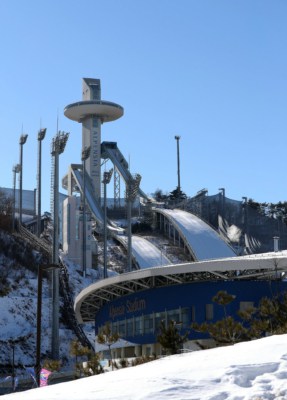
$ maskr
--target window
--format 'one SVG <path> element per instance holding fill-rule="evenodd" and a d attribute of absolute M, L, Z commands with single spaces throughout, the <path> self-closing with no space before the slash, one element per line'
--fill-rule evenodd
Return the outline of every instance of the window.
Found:
<path fill-rule="evenodd" d="M 135 330 L 134 334 L 136 335 L 140 335 L 143 334 L 143 327 L 142 320 L 142 316 L 138 317 L 136 317 L 135 320 Z"/>
<path fill-rule="evenodd" d="M 111 329 L 112 333 L 118 333 L 119 331 L 119 322 L 117 321 L 112 323 L 111 324 Z"/>
<path fill-rule="evenodd" d="M 127 322 L 126 326 L 127 332 L 127 336 L 134 336 L 134 322 L 133 317 L 132 319 L 128 319 Z"/>
<path fill-rule="evenodd" d="M 146 334 L 150 333 L 153 333 L 153 315 L 151 314 L 144 316 L 144 333 Z"/>
<path fill-rule="evenodd" d="M 121 321 L 119 321 L 119 328 L 118 332 L 120 336 L 126 336 L 126 327 L 125 320 Z"/>
<path fill-rule="evenodd" d="M 240 302 L 240 311 L 245 311 L 249 309 L 254 307 L 254 302 L 253 302 L 243 301 L 245 302 Z"/>
<path fill-rule="evenodd" d="M 196 313 L 195 306 L 192 306 L 191 309 L 191 318 L 192 322 L 195 322 L 196 320 Z"/>
<path fill-rule="evenodd" d="M 155 313 L 155 332 L 158 332 L 159 330 L 160 324 L 162 320 L 165 321 L 166 321 L 166 313 L 164 312 L 160 312 L 162 313 Z"/>
<path fill-rule="evenodd" d="M 147 334 L 158 334 L 161 322 L 162 321 L 167 324 L 171 321 L 175 321 L 179 329 L 184 328 L 188 328 L 190 323 L 190 311 L 191 315 L 192 321 L 195 321 L 195 308 L 196 307 L 192 306 L 191 311 L 190 308 L 180 308 L 172 310 L 153 313 L 118 321 L 111 323 L 111 327 L 113 332 L 118 332 L 122 336 L 133 336 Z M 206 318 L 211 319 L 213 318 L 213 305 L 211 304 L 206 306 Z"/>
<path fill-rule="evenodd" d="M 213 304 L 206 304 L 206 318 L 207 322 L 208 320 L 212 320 L 213 318 Z"/>
<path fill-rule="evenodd" d="M 179 310 L 171 310 L 167 312 L 167 322 L 173 321 L 177 323 L 181 322 L 180 313 L 179 315 Z"/>
<path fill-rule="evenodd" d="M 187 327 L 188 327 L 190 322 L 189 321 L 189 310 L 188 308 L 184 308 L 182 309 L 181 310 L 181 315 L 182 327 L 186 328 Z"/>

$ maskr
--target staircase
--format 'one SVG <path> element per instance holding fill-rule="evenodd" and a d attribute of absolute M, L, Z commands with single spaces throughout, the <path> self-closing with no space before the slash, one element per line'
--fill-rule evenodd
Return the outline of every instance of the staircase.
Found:
<path fill-rule="evenodd" d="M 64 306 L 67 316 L 69 327 L 73 330 L 82 346 L 87 347 L 92 350 L 94 350 L 93 346 L 89 340 L 86 336 L 82 328 L 78 323 L 75 314 L 73 304 L 74 304 L 69 285 L 69 276 L 67 268 L 59 257 L 59 264 L 60 268 L 59 272 L 60 288 L 60 292 L 63 298 L 64 302 Z M 25 238 L 32 246 L 38 250 L 44 252 L 50 259 L 51 257 L 52 247 L 48 243 L 41 239 L 36 236 L 23 226 L 21 224 L 19 227 L 19 232 L 22 238 Z"/>

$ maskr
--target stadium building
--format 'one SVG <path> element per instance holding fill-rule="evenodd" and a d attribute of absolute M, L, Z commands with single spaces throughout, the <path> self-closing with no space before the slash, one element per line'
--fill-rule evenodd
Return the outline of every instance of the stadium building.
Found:
<path fill-rule="evenodd" d="M 65 116 L 82 124 L 82 134 L 83 150 L 90 150 L 90 157 L 82 165 L 72 164 L 67 175 L 63 179 L 63 187 L 67 189 L 69 198 L 76 192 L 80 192 L 96 225 L 96 229 L 100 234 L 108 231 L 112 237 L 132 252 L 133 268 L 129 267 L 128 272 L 103 279 L 84 289 L 76 298 L 74 307 L 78 323 L 95 323 L 96 335 L 108 321 L 114 330 L 121 335 L 121 340 L 113 346 L 116 357 L 123 357 L 154 354 L 161 354 L 162 350 L 157 342 L 158 327 L 161 321 L 174 321 L 182 332 L 189 331 L 189 343 L 194 340 L 208 340 L 202 336 L 190 330 L 191 322 L 215 321 L 223 317 L 223 308 L 213 303 L 212 299 L 218 291 L 224 290 L 235 296 L 235 300 L 228 306 L 230 315 L 236 316 L 236 310 L 242 310 L 252 305 L 256 306 L 261 298 L 265 296 L 270 297 L 286 288 L 284 278 L 287 266 L 287 252 L 278 252 L 278 241 L 274 247 L 274 252 L 259 254 L 250 254 L 254 240 L 248 245 L 242 245 L 242 239 L 251 238 L 247 231 L 247 208 L 244 209 L 244 224 L 238 231 L 238 245 L 243 251 L 239 254 L 247 254 L 239 257 L 226 234 L 231 226 L 227 227 L 228 215 L 227 200 L 224 195 L 220 197 L 221 221 L 217 230 L 203 220 L 199 212 L 195 216 L 194 209 L 199 209 L 211 218 L 215 209 L 212 203 L 206 203 L 206 191 L 200 193 L 190 210 L 160 208 L 140 189 L 140 180 L 131 175 L 128 164 L 115 142 L 101 142 L 101 124 L 115 120 L 121 117 L 125 111 L 118 104 L 102 100 L 100 80 L 85 78 L 83 82 L 83 97 L 81 101 L 68 105 L 64 111 Z M 136 235 L 129 236 L 111 221 L 106 219 L 101 202 L 101 185 L 106 183 L 101 171 L 101 160 L 110 160 L 114 168 L 114 186 L 115 202 L 119 195 L 119 177 L 125 181 L 127 194 L 134 183 L 138 184 L 138 194 L 150 209 L 155 225 L 162 235 L 179 247 L 188 255 L 190 262 L 182 264 L 172 264 L 162 251 L 143 237 Z M 71 205 L 67 199 L 63 230 L 65 251 L 68 257 L 76 247 L 71 220 Z M 79 246 L 78 259 L 82 248 L 86 255 L 90 251 L 89 257 L 82 260 L 85 265 L 84 271 L 91 266 L 92 253 L 89 241 L 87 245 Z M 84 227 L 84 237 L 90 236 Z M 238 211 L 238 221 L 243 219 Z"/>
<path fill-rule="evenodd" d="M 274 252 L 261 255 L 254 255 L 201 261 L 183 264 L 151 268 L 120 275 L 99 281 L 83 290 L 75 300 L 75 309 L 77 318 L 80 323 L 95 322 L 96 335 L 108 321 L 113 330 L 119 333 L 123 340 L 113 346 L 115 357 L 126 357 L 156 354 L 162 354 L 162 350 L 157 341 L 159 324 L 163 319 L 167 323 L 171 320 L 175 321 L 182 334 L 189 331 L 189 341 L 184 346 L 187 350 L 190 346 L 192 341 L 197 340 L 203 345 L 209 345 L 208 340 L 202 335 L 190 330 L 191 322 L 210 322 L 223 318 L 223 308 L 212 302 L 212 297 L 216 295 L 218 291 L 223 290 L 235 296 L 235 300 L 227 306 L 229 315 L 236 316 L 237 310 L 243 310 L 251 306 L 257 306 L 259 301 L 263 297 L 271 297 L 285 290 L 287 282 L 283 280 L 287 267 L 287 252 Z"/>

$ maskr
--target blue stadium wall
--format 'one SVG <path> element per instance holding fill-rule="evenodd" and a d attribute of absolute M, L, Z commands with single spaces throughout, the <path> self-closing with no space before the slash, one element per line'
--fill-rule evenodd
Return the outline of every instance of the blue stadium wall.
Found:
<path fill-rule="evenodd" d="M 208 320 L 213 322 L 224 317 L 224 312 L 223 307 L 212 302 L 212 298 L 216 295 L 218 291 L 223 290 L 237 297 L 227 307 L 228 315 L 236 316 L 242 302 L 251 302 L 256 307 L 262 297 L 272 297 L 287 289 L 287 282 L 281 281 L 269 281 L 256 281 L 206 282 L 183 284 L 151 289 L 125 296 L 107 304 L 97 313 L 95 321 L 95 330 L 97 335 L 99 328 L 104 326 L 106 322 L 110 322 L 114 330 L 118 331 L 123 339 L 140 345 L 150 343 L 155 343 L 158 332 L 157 328 L 159 321 L 165 318 L 174 320 L 179 323 L 179 328 L 183 333 L 189 330 L 189 339 L 192 340 L 203 338 L 203 335 L 190 330 L 190 326 L 192 322 L 196 322 L 201 323 Z M 211 314 L 207 315 L 208 308 Z M 140 324 L 135 329 L 138 322 Z"/>

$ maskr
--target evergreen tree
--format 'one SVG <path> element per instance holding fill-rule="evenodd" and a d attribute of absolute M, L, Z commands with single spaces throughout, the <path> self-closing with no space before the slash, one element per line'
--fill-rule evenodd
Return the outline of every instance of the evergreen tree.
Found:
<path fill-rule="evenodd" d="M 266 297 L 262 298 L 259 303 L 258 308 L 253 308 L 243 311 L 239 311 L 238 314 L 244 321 L 248 328 L 249 335 L 250 339 L 257 338 L 261 337 L 267 334 L 278 334 L 287 332 L 287 293 L 283 293 L 283 294 L 270 299 Z"/>
<path fill-rule="evenodd" d="M 78 362 L 78 358 L 82 358 L 84 356 L 88 357 L 89 353 L 89 348 L 82 346 L 79 341 L 75 340 L 74 339 L 71 343 L 70 348 L 70 354 L 76 358 L 75 362 L 75 366 L 76 376 L 78 371 L 80 371 L 79 372 L 80 377 L 83 370 L 81 362 Z"/>
<path fill-rule="evenodd" d="M 194 323 L 192 325 L 192 329 L 198 332 L 204 333 L 208 333 L 216 342 L 216 343 L 220 345 L 225 344 L 234 344 L 241 341 L 248 340 L 248 332 L 241 322 L 235 321 L 233 317 L 228 316 L 224 318 L 213 323 L 204 323 L 200 324 Z"/>
<path fill-rule="evenodd" d="M 226 306 L 236 297 L 223 291 L 220 291 L 211 299 L 218 304 L 223 306 L 224 310 L 224 318 L 213 323 L 209 323 L 205 322 L 201 324 L 195 323 L 192 324 L 192 329 L 198 332 L 207 333 L 219 344 L 228 343 L 234 343 L 242 341 L 250 340 L 262 337 L 268 334 L 278 334 L 287 333 L 287 293 L 284 293 L 279 296 L 272 298 L 265 297 L 261 299 L 257 308 L 253 307 L 236 312 L 242 321 L 237 321 L 232 317 L 227 315 Z"/>
<path fill-rule="evenodd" d="M 232 302 L 235 298 L 236 296 L 230 294 L 225 291 L 218 291 L 216 295 L 211 300 L 219 305 L 223 306 L 224 312 L 225 317 L 227 317 L 227 313 L 226 306 Z"/>
<path fill-rule="evenodd" d="M 212 301 L 223 307 L 224 313 L 224 318 L 213 323 L 208 323 L 206 322 L 201 324 L 195 323 L 192 324 L 192 329 L 198 332 L 204 333 L 208 333 L 218 344 L 233 344 L 247 339 L 247 330 L 241 322 L 235 321 L 233 317 L 227 315 L 227 311 L 226 306 L 232 302 L 235 298 L 235 296 L 227 293 L 226 291 L 219 291 L 212 299 Z"/>
<path fill-rule="evenodd" d="M 120 336 L 117 332 L 113 332 L 111 328 L 110 323 L 106 323 L 105 325 L 97 337 L 97 342 L 100 344 L 107 345 L 108 347 L 111 359 L 112 361 L 112 357 L 111 346 L 119 340 Z M 112 365 L 113 367 L 113 362 Z"/>
<path fill-rule="evenodd" d="M 177 187 L 176 189 L 171 192 L 170 191 L 169 197 L 168 195 L 169 200 L 176 201 L 181 201 L 186 199 L 187 197 L 187 196 L 182 190 Z"/>
<path fill-rule="evenodd" d="M 166 201 L 168 196 L 166 195 L 168 194 L 163 194 L 163 191 L 160 189 L 156 189 L 156 190 L 153 195 L 153 197 L 154 197 L 156 201 L 161 202 Z"/>
<path fill-rule="evenodd" d="M 13 201 L 11 197 L 7 196 L 4 192 L 0 190 L 0 228 L 6 231 L 11 231 L 12 227 L 12 221 L 13 205 Z"/>
<path fill-rule="evenodd" d="M 169 322 L 168 326 L 166 328 L 165 321 L 162 320 L 160 324 L 160 332 L 158 336 L 157 335 L 157 340 L 161 345 L 167 352 L 169 354 L 176 354 L 183 344 L 187 339 L 188 334 L 186 333 L 184 336 L 180 335 L 180 334 L 176 326 L 176 322 L 172 320 L 170 321 Z"/>

